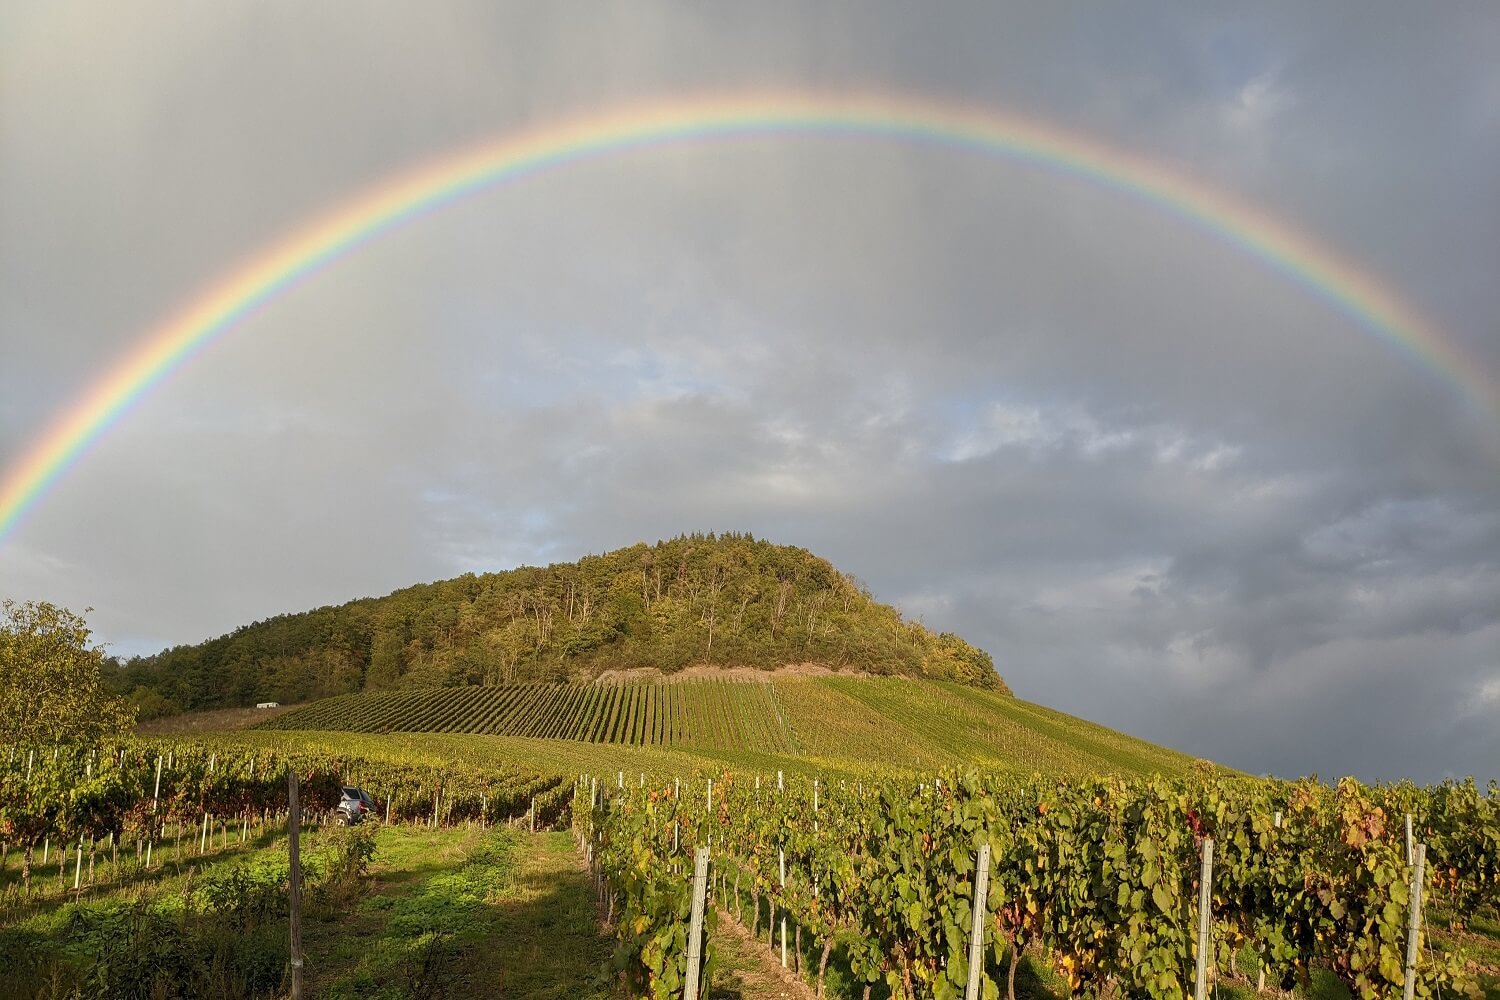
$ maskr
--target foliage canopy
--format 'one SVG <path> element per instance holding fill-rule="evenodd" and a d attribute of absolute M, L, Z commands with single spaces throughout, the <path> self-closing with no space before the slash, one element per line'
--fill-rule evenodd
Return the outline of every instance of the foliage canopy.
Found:
<path fill-rule="evenodd" d="M 102 681 L 103 649 L 89 646 L 90 632 L 83 617 L 46 602 L 17 602 L 6 600 L 0 613 L 0 743 L 23 745 L 92 742 L 124 733 L 135 721 L 124 700 L 111 695 Z"/>
<path fill-rule="evenodd" d="M 670 673 L 695 665 L 770 668 L 806 662 L 870 673 L 952 680 L 1007 692 L 988 654 L 952 634 L 937 634 L 874 599 L 863 585 L 805 549 L 775 545 L 744 534 L 691 534 L 650 545 L 644 543 L 568 563 L 463 577 L 407 588 L 388 595 L 269 619 L 199 645 L 179 647 L 128 663 L 119 678 L 122 690 L 151 691 L 185 709 L 224 707 L 270 700 L 292 702 L 366 690 L 532 681 L 584 681 L 610 669 L 653 668 Z"/>

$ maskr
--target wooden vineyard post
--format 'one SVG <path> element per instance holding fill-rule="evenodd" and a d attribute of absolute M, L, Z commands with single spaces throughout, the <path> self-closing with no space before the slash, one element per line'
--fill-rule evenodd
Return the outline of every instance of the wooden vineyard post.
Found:
<path fill-rule="evenodd" d="M 1426 844 L 1417 844 L 1414 850 L 1414 862 L 1410 887 L 1410 908 L 1403 994 L 1404 1000 L 1413 1000 L 1421 925 L 1422 893 L 1426 867 L 1425 858 Z"/>
<path fill-rule="evenodd" d="M 1210 947 L 1211 911 L 1211 885 L 1214 843 L 1212 838 L 1205 838 L 1202 847 L 1198 912 L 1197 956 L 1194 994 L 1195 1000 L 1206 1000 L 1208 956 Z"/>
<path fill-rule="evenodd" d="M 687 966 L 684 1000 L 698 1000 L 703 946 L 703 930 L 709 860 L 709 848 L 700 846 L 695 853 L 691 911 L 688 943 Z"/>
<path fill-rule="evenodd" d="M 300 813 L 298 776 L 294 768 L 288 771 L 289 815 L 289 888 L 291 995 L 292 1000 L 302 1000 L 303 994 L 302 971 L 303 964 L 301 942 L 301 882 L 299 841 L 300 833 Z"/>
<path fill-rule="evenodd" d="M 529 812 L 529 817 L 530 833 L 536 833 L 536 799 L 532 796 Z"/>
<path fill-rule="evenodd" d="M 1407 812 L 1404 817 L 1406 862 L 1409 867 L 1414 863 L 1413 840 L 1412 815 Z"/>
<path fill-rule="evenodd" d="M 984 944 L 985 912 L 991 855 L 990 845 L 986 841 L 980 847 L 972 905 L 972 924 L 969 957 L 969 971 L 965 1000 L 982 1000 L 981 981 L 984 957 Z"/>
<path fill-rule="evenodd" d="M 778 770 L 777 775 L 777 784 L 778 792 L 784 791 L 784 778 L 782 770 Z"/>
<path fill-rule="evenodd" d="M 153 794 L 153 802 L 152 811 L 154 815 L 158 808 L 160 787 L 162 771 L 162 756 L 158 755 L 156 766 L 156 771 L 155 784 Z"/>
<path fill-rule="evenodd" d="M 707 786 L 706 801 L 707 811 L 711 816 L 713 807 L 713 778 L 707 778 Z"/>

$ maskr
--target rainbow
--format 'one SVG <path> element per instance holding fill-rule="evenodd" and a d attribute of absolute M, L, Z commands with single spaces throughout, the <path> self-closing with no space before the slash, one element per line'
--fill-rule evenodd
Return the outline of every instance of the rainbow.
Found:
<path fill-rule="evenodd" d="M 1500 393 L 1479 365 L 1470 362 L 1454 342 L 1370 276 L 1287 223 L 1169 167 L 1048 123 L 992 110 L 884 95 L 757 94 L 668 101 L 538 127 L 438 158 L 413 171 L 378 184 L 282 238 L 208 288 L 141 340 L 62 414 L 5 473 L 0 485 L 0 544 L 14 529 L 20 517 L 141 397 L 250 312 L 281 295 L 332 262 L 402 224 L 492 186 L 579 161 L 666 144 L 752 136 L 828 135 L 931 142 L 1036 167 L 1131 196 L 1240 249 L 1453 384 L 1491 427 L 1500 421 Z"/>

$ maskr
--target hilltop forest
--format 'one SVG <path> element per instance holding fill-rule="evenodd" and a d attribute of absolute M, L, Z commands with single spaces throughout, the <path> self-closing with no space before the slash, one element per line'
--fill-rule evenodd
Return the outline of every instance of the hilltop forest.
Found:
<path fill-rule="evenodd" d="M 874 599 L 863 585 L 805 549 L 772 544 L 745 534 L 692 534 L 650 545 L 644 543 L 573 562 L 461 577 L 255 623 L 220 638 L 118 663 L 110 686 L 129 694 L 143 718 L 189 710 L 241 706 L 264 700 L 294 702 L 366 690 L 526 681 L 587 681 L 610 669 L 655 668 L 667 673 L 698 665 L 763 668 L 809 663 L 882 675 L 903 675 L 952 680 L 1009 693 L 988 654 L 950 633 L 934 633 Z"/>

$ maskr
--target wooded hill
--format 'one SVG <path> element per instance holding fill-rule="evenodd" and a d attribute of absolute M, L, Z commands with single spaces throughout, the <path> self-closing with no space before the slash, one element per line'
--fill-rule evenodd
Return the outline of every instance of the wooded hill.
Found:
<path fill-rule="evenodd" d="M 937 634 L 873 599 L 863 585 L 805 549 L 775 545 L 744 534 L 694 534 L 540 568 L 529 567 L 414 586 L 388 595 L 261 621 L 219 638 L 123 663 L 111 684 L 130 694 L 144 717 L 186 710 L 239 706 L 267 700 L 294 702 L 360 691 L 525 681 L 588 681 L 609 669 L 655 668 L 667 673 L 698 665 L 768 668 L 813 663 L 840 670 L 952 680 L 1009 694 L 989 655 L 950 633 Z"/>

